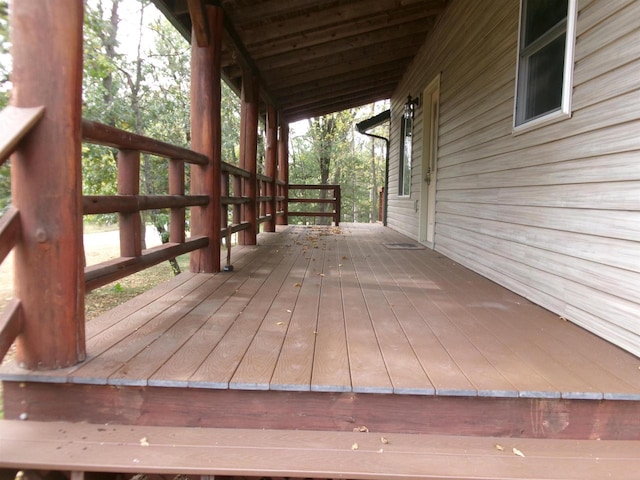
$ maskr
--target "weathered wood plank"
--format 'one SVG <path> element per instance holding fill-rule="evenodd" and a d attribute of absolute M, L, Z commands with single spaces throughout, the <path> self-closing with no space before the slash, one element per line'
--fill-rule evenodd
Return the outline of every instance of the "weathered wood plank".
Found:
<path fill-rule="evenodd" d="M 637 457 L 637 442 L 547 440 L 400 434 L 388 433 L 366 434 L 350 432 L 326 432 L 226 429 L 202 429 L 150 427 L 131 427 L 82 424 L 4 421 L 0 426 L 0 446 L 8 454 L 2 465 L 6 467 L 52 470 L 140 472 L 163 474 L 195 474 L 310 476 L 383 479 L 388 478 L 450 479 L 477 478 L 477 472 L 485 472 L 483 479 L 600 479 L 614 474 L 619 479 L 634 479 Z M 33 442 L 38 444 L 38 454 L 34 455 Z"/>
<path fill-rule="evenodd" d="M 362 290 L 362 280 L 358 277 L 352 252 L 347 243 L 352 231 L 352 225 L 340 227 L 346 232 L 345 241 L 339 245 L 340 270 L 343 306 L 345 318 L 351 379 L 354 392 L 373 393 L 393 393 L 393 387 L 368 310 Z"/>
<path fill-rule="evenodd" d="M 431 394 L 435 393 L 434 387 L 427 376 L 389 300 L 386 296 L 386 277 L 375 275 L 375 270 L 380 268 L 379 258 L 382 245 L 378 245 L 379 237 L 367 241 L 351 242 L 347 241 L 356 272 L 359 279 L 367 307 L 393 387 L 394 393 L 405 394 Z"/>
<path fill-rule="evenodd" d="M 183 337 L 184 343 L 179 349 L 169 355 L 165 355 L 163 364 L 150 376 L 148 381 L 149 385 L 160 386 L 187 387 L 190 377 L 206 358 L 224 335 L 246 303 L 244 296 L 250 294 L 251 290 L 247 290 L 246 282 L 263 267 L 267 257 L 256 257 L 254 252 L 247 252 L 234 262 L 234 270 L 223 286 L 195 309 L 193 313 L 198 315 L 207 314 L 206 321 L 192 334 Z M 238 295 L 240 288 L 244 288 L 245 295 Z M 176 335 L 181 327 L 178 323 Z"/>
<path fill-rule="evenodd" d="M 300 287 L 305 280 L 305 276 L 310 262 L 301 252 L 301 243 L 305 241 L 304 236 L 291 232 L 286 232 L 287 243 L 290 247 L 282 251 L 289 255 L 297 257 L 295 263 L 291 266 L 285 281 L 275 295 L 253 339 L 236 370 L 229 384 L 230 388 L 268 390 L 270 386 L 286 337 L 292 324 L 295 308 L 301 293 Z"/>
<path fill-rule="evenodd" d="M 292 266 L 296 261 L 300 251 L 296 248 L 292 254 L 285 251 L 270 255 L 265 265 L 258 274 L 252 276 L 246 285 L 251 288 L 245 288 L 246 294 L 240 290 L 238 300 L 243 300 L 244 308 L 235 311 L 236 320 L 232 323 L 227 332 L 189 379 L 189 386 L 205 388 L 228 388 L 230 380 L 245 354 L 260 325 L 263 321 L 275 294 L 284 286 Z"/>
<path fill-rule="evenodd" d="M 322 270 L 322 281 L 318 311 L 316 346 L 314 353 L 313 368 L 311 386 L 311 391 L 351 391 L 351 377 L 349 367 L 348 348 L 346 336 L 346 326 L 342 295 L 342 281 L 340 273 L 342 261 L 339 256 L 338 243 L 344 241 L 342 230 L 336 231 L 329 237 L 325 237 L 325 260 Z"/>

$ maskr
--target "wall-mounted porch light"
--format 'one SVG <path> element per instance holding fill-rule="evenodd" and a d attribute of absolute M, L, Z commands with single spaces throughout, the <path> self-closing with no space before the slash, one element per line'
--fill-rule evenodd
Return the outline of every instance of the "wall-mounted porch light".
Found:
<path fill-rule="evenodd" d="M 413 119 L 415 115 L 415 110 L 420 107 L 421 103 L 421 97 L 412 98 L 410 94 L 409 96 L 408 94 L 407 101 L 404 105 L 404 117 L 407 119 Z"/>

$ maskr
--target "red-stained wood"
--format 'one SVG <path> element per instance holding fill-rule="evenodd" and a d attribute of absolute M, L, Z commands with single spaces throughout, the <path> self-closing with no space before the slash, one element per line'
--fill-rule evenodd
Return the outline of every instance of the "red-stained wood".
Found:
<path fill-rule="evenodd" d="M 210 32 L 205 7 L 202 0 L 188 0 L 189 15 L 190 15 L 193 33 L 197 43 L 198 47 L 208 47 L 210 43 Z"/>
<path fill-rule="evenodd" d="M 14 207 L 10 206 L 2 217 L 0 217 L 0 265 L 19 240 L 20 236 L 20 218 L 18 210 Z"/>
<path fill-rule="evenodd" d="M 476 479 L 527 480 L 533 478 L 551 480 L 599 480 L 606 477 L 624 480 L 637 478 L 637 442 L 626 441 L 550 440 L 403 434 L 384 432 L 337 432 L 260 430 L 254 429 L 208 429 L 153 427 L 135 427 L 115 425 L 4 421 L 0 426 L 0 449 L 8 454 L 0 460 L 0 466 L 36 470 L 92 471 L 184 475 L 231 475 L 270 476 L 268 478 L 315 477 L 378 479 Z"/>
<path fill-rule="evenodd" d="M 96 122 L 86 120 L 82 120 L 82 130 L 83 140 L 94 144 L 108 146 L 114 148 L 121 149 L 136 150 L 141 152 L 166 158 L 177 158 L 189 163 L 201 165 L 207 165 L 208 161 L 207 156 L 198 152 L 177 146 Z"/>
<path fill-rule="evenodd" d="M 169 194 L 181 196 L 185 195 L 185 165 L 184 161 L 172 159 L 169 164 Z M 169 241 L 173 243 L 181 243 L 185 241 L 186 215 L 185 207 L 171 208 L 169 231 Z"/>
<path fill-rule="evenodd" d="M 266 153 L 265 162 L 265 175 L 271 179 L 267 184 L 266 193 L 271 198 L 266 204 L 266 214 L 271 218 L 264 223 L 264 231 L 271 232 L 275 232 L 276 221 L 277 203 L 276 195 L 277 189 L 276 181 L 277 181 L 277 153 L 278 148 L 277 141 L 277 128 L 278 122 L 276 109 L 270 105 L 267 109 Z"/>
<path fill-rule="evenodd" d="M 210 42 L 208 47 L 200 47 L 194 41 L 192 47 L 191 90 L 191 149 L 205 155 L 209 161 L 207 165 L 192 167 L 191 190 L 193 194 L 202 194 L 210 196 L 209 206 L 191 209 L 191 235 L 203 235 L 209 238 L 208 247 L 191 253 L 190 266 L 192 272 L 220 272 L 221 228 L 221 90 L 221 71 L 220 58 L 223 24 L 223 13 L 221 8 L 213 6 L 206 6 L 206 15 L 210 33 Z"/>
<path fill-rule="evenodd" d="M 0 167 L 8 159 L 24 136 L 28 134 L 36 123 L 41 119 L 44 114 L 44 107 L 20 108 L 11 105 L 4 108 L 0 113 Z"/>
<path fill-rule="evenodd" d="M 17 299 L 12 299 L 0 313 L 0 363 L 21 331 L 22 325 L 22 309 L 20 301 Z"/>
<path fill-rule="evenodd" d="M 172 243 L 168 243 L 151 248 L 143 251 L 141 255 L 137 257 L 121 257 L 90 266 L 85 269 L 86 286 L 86 290 L 89 291 L 152 266 L 180 255 L 208 247 L 209 237 L 193 235 L 183 243 L 176 244 Z"/>
<path fill-rule="evenodd" d="M 118 217 L 119 221 L 120 245 L 120 253 L 121 257 L 139 257 L 142 252 L 142 220 L 139 212 L 133 212 L 131 213 L 120 213 Z M 118 194 L 135 196 L 139 194 L 140 174 L 140 152 L 132 150 L 119 150 L 118 155 Z"/>
<path fill-rule="evenodd" d="M 286 200 L 289 194 L 288 190 L 289 178 L 288 162 L 289 162 L 288 144 L 289 140 L 289 125 L 280 117 L 280 122 L 278 144 L 278 165 L 277 172 L 279 181 L 284 182 L 281 186 L 281 191 L 277 194 L 285 199 L 280 202 L 281 206 L 282 215 L 278 215 L 276 222 L 277 225 L 288 225 L 288 204 Z"/>
<path fill-rule="evenodd" d="M 139 195 L 135 196 L 131 195 L 120 195 L 116 196 L 83 196 L 83 211 L 85 215 L 93 214 L 116 213 L 130 213 L 153 209 L 162 209 L 169 208 L 174 209 L 184 208 L 190 206 L 205 206 L 209 204 L 209 196 L 205 195 L 192 195 L 188 196 L 176 195 Z"/>
<path fill-rule="evenodd" d="M 242 196 L 249 198 L 249 202 L 241 207 L 242 214 L 241 221 L 249 223 L 249 228 L 241 233 L 238 238 L 240 245 L 255 245 L 258 231 L 257 192 L 257 145 L 259 106 L 259 81 L 253 74 L 248 71 L 243 74 L 241 97 L 240 167 L 249 172 L 250 176 L 243 181 Z"/>
<path fill-rule="evenodd" d="M 289 430 L 350 431 L 364 425 L 372 432 L 485 436 L 523 438 L 627 440 L 640 440 L 640 401 L 600 401 L 548 399 L 470 397 L 321 392 L 305 392 L 121 386 L 4 381 L 4 418 L 11 420 L 26 412 L 32 421 L 61 421 L 112 424 L 181 427 L 278 429 Z"/>
<path fill-rule="evenodd" d="M 12 158 L 12 186 L 13 204 L 20 212 L 22 237 L 15 249 L 15 294 L 22 301 L 23 329 L 18 341 L 17 359 L 29 368 L 53 369 L 72 365 L 85 358 L 84 319 L 84 289 L 82 239 L 81 138 L 81 107 L 83 39 L 82 35 L 84 5 L 82 0 L 35 0 L 27 2 L 15 2 L 10 10 L 13 75 L 12 105 L 21 107 L 45 106 L 45 116 L 22 141 Z"/>

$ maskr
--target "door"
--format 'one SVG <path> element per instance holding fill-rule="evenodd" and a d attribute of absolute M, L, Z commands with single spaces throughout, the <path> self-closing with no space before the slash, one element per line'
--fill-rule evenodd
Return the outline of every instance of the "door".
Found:
<path fill-rule="evenodd" d="M 423 141 L 422 176 L 420 204 L 420 241 L 434 248 L 435 228 L 436 200 L 437 163 L 438 141 L 440 74 L 426 87 L 423 93 Z"/>

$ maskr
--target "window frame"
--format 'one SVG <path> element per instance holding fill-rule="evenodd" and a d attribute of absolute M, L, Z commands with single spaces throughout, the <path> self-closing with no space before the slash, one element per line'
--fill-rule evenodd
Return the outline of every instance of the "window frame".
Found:
<path fill-rule="evenodd" d="M 527 0 L 520 0 L 519 26 L 518 33 L 517 56 L 513 122 L 513 133 L 516 134 L 570 118 L 572 114 L 572 100 L 574 61 L 577 20 L 577 0 L 567 0 L 567 14 L 565 23 L 566 28 L 559 27 L 561 32 L 566 32 L 561 101 L 560 106 L 556 109 L 525 120 L 521 105 L 526 101 L 527 89 L 525 82 L 527 65 L 522 63 L 558 37 L 559 23 L 530 43 L 526 50 L 522 48 L 526 20 L 524 16 Z M 548 39 L 542 40 L 547 35 Z"/>
<path fill-rule="evenodd" d="M 411 194 L 412 161 L 413 159 L 413 138 L 414 116 L 414 106 L 410 103 L 407 109 L 406 105 L 401 118 L 401 131 L 400 154 L 398 192 L 398 196 L 404 198 L 409 198 Z M 405 191 L 405 180 L 408 174 L 409 179 L 407 187 L 407 191 Z M 407 137 L 411 138 L 410 139 L 409 147 L 407 152 Z M 407 130 L 407 124 L 409 124 L 409 128 Z"/>

